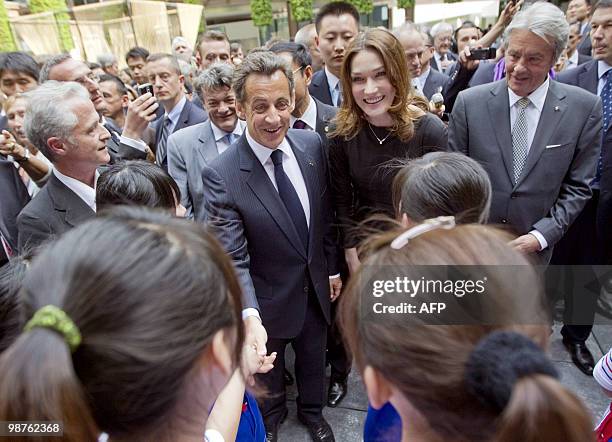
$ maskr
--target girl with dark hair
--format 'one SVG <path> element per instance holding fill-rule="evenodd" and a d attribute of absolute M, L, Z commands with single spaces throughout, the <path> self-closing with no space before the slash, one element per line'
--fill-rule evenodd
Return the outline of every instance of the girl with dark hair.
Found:
<path fill-rule="evenodd" d="M 146 161 L 133 160 L 121 162 L 108 166 L 98 179 L 96 187 L 96 204 L 99 211 L 114 205 L 134 205 L 155 208 L 167 209 L 178 216 L 184 216 L 186 210 L 180 203 L 180 189 L 172 177 L 160 167 Z"/>
<path fill-rule="evenodd" d="M 477 225 L 455 226 L 453 217 L 440 217 L 399 233 L 393 231 L 371 239 L 371 254 L 366 258 L 341 299 L 341 326 L 364 380 L 371 404 L 377 408 L 390 401 L 400 414 L 403 425 L 402 441 L 434 442 L 448 440 L 458 441 L 533 442 L 548 441 L 585 442 L 593 440 L 591 418 L 581 401 L 560 383 L 554 367 L 544 352 L 550 332 L 539 275 L 523 255 L 509 247 L 510 236 L 494 228 Z M 416 305 L 444 302 L 447 310 L 412 314 L 385 313 L 377 303 L 392 307 L 397 299 L 394 295 L 373 297 L 376 281 L 391 282 L 396 275 L 415 281 L 435 282 L 442 279 L 453 283 L 454 289 L 446 294 L 433 290 L 420 290 L 414 298 L 400 296 L 401 301 L 413 299 Z M 461 279 L 477 283 L 483 281 L 484 292 L 467 294 L 459 291 Z M 458 278 L 447 270 L 449 265 L 461 270 Z"/>
<path fill-rule="evenodd" d="M 394 161 L 419 157 L 430 151 L 445 150 L 447 146 L 446 127 L 438 118 L 428 112 L 428 103 L 414 94 L 403 48 L 397 38 L 386 30 L 370 29 L 356 37 L 349 47 L 343 61 L 341 80 L 343 98 L 342 105 L 334 121 L 335 126 L 330 135 L 330 173 L 335 205 L 341 228 L 346 259 L 352 273 L 360 265 L 356 248 L 362 239 L 363 232 L 355 231 L 355 226 L 373 214 L 386 214 L 393 217 L 391 186 L 394 176 L 394 169 L 387 166 Z"/>
<path fill-rule="evenodd" d="M 215 240 L 201 225 L 136 208 L 120 208 L 113 216 L 97 218 L 73 229 L 48 246 L 34 259 L 21 287 L 22 310 L 27 321 L 24 331 L 0 357 L 0 421 L 63 421 L 63 441 L 95 441 L 102 430 L 113 440 L 201 441 L 210 409 L 241 361 L 244 334 L 241 316 L 240 289 L 230 261 Z M 267 364 L 270 360 L 259 360 L 257 365 Z M 44 438 L 20 437 L 25 441 Z M 61 440 L 54 436 L 45 440 Z"/>

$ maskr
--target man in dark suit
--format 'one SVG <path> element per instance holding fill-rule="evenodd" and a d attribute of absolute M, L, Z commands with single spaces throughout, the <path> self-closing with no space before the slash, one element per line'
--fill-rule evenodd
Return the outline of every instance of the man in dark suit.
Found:
<path fill-rule="evenodd" d="M 359 31 L 359 13 L 353 5 L 343 2 L 330 2 L 321 7 L 315 19 L 315 25 L 317 33 L 316 43 L 325 67 L 314 74 L 309 89 L 311 95 L 323 103 L 332 106 L 340 106 L 342 94 L 340 81 L 341 69 L 344 54 L 349 45 L 357 35 Z"/>
<path fill-rule="evenodd" d="M 272 52 L 250 53 L 236 69 L 234 80 L 238 115 L 247 121 L 247 128 L 241 138 L 203 170 L 205 207 L 208 222 L 233 260 L 244 293 L 243 306 L 260 317 L 268 335 L 267 350 L 278 352 L 274 369 L 260 378 L 271 394 L 263 401 L 262 408 L 268 441 L 276 441 L 278 427 L 287 414 L 284 379 L 285 346 L 291 342 L 296 354 L 296 373 L 299 396 L 297 402 L 299 420 L 306 425 L 314 441 L 334 441 L 334 436 L 330 427 L 323 417 L 326 331 L 330 321 L 330 303 L 340 294 L 341 282 L 338 273 L 337 256 L 325 155 L 322 142 L 318 134 L 303 130 L 288 130 L 293 104 L 293 74 L 285 62 Z"/>
<path fill-rule="evenodd" d="M 440 22 L 431 27 L 430 33 L 434 43 L 434 54 L 430 64 L 432 68 L 442 73 L 447 74 L 454 63 L 457 59 L 457 55 L 452 52 L 451 50 L 453 39 L 453 28 L 451 24 L 444 22 Z"/>
<path fill-rule="evenodd" d="M 18 215 L 25 205 L 30 201 L 30 197 L 24 184 L 13 161 L 9 161 L 4 157 L 0 156 L 0 188 L 3 190 L 0 193 L 0 266 L 4 265 L 9 259 L 17 254 L 18 246 L 18 232 L 16 220 Z"/>
<path fill-rule="evenodd" d="M 593 27 L 592 38 L 595 59 L 558 75 L 558 81 L 579 87 L 602 98 L 604 121 L 601 137 L 602 143 L 596 178 L 590 183 L 593 195 L 554 253 L 553 261 L 559 264 L 588 265 L 601 265 L 609 263 L 610 248 L 609 244 L 612 239 L 612 230 L 609 226 L 612 213 L 612 156 L 610 152 L 612 148 L 612 133 L 610 129 L 612 98 L 612 35 L 605 26 L 612 20 L 612 0 L 603 0 L 594 6 L 591 23 Z M 582 347 L 572 353 L 576 365 L 587 374 L 591 374 L 594 367 L 594 359 L 586 347 L 585 342 L 591 332 L 597 300 L 597 296 L 587 296 L 581 294 L 580 310 L 586 313 L 587 318 L 581 318 L 580 324 L 572 323 L 572 318 L 566 318 L 566 324 L 561 331 L 567 344 Z"/>
<path fill-rule="evenodd" d="M 31 92 L 28 110 L 25 117 L 25 128 L 28 139 L 54 164 L 53 172 L 47 183 L 36 196 L 20 213 L 17 220 L 19 251 L 24 251 L 34 248 L 95 215 L 95 182 L 97 178 L 97 167 L 109 163 L 110 157 L 105 144 L 111 136 L 102 124 L 86 89 L 82 86 L 74 82 L 47 81 Z"/>
<path fill-rule="evenodd" d="M 311 58 L 305 46 L 290 42 L 280 42 L 269 48 L 272 52 L 276 53 L 292 66 L 295 83 L 295 105 L 291 118 L 291 124 L 292 128 L 316 131 L 323 140 L 327 158 L 328 154 L 328 140 L 327 135 L 331 121 L 337 113 L 337 108 L 326 105 L 310 96 L 308 89 L 313 73 L 311 65 Z M 344 345 L 340 331 L 335 319 L 336 309 L 335 302 L 332 306 L 332 324 L 328 331 L 327 359 L 331 367 L 331 373 L 327 404 L 331 407 L 337 407 L 347 393 L 347 379 L 350 372 L 352 361 Z M 342 277 L 348 277 L 348 269 L 344 264 L 341 268 Z"/>
<path fill-rule="evenodd" d="M 177 183 L 181 192 L 181 202 L 186 209 L 186 216 L 201 222 L 205 221 L 204 198 L 202 171 L 205 165 L 209 163 L 226 150 L 236 140 L 242 135 L 245 123 L 239 120 L 236 112 L 235 95 L 232 89 L 233 66 L 226 63 L 216 63 L 204 71 L 197 77 L 194 86 L 208 113 L 209 119 L 204 122 L 178 130 L 168 138 L 168 171 Z"/>
<path fill-rule="evenodd" d="M 192 104 L 186 97 L 184 91 L 184 77 L 181 72 L 179 64 L 175 57 L 169 54 L 153 54 L 148 57 L 145 71 L 148 79 L 154 88 L 154 94 L 158 101 L 163 107 L 165 112 L 163 117 L 151 124 L 155 131 L 155 151 L 156 163 L 161 166 L 164 170 L 168 171 L 167 142 L 169 135 L 180 129 L 204 122 L 209 117 L 204 110 Z"/>
<path fill-rule="evenodd" d="M 76 60 L 66 53 L 49 58 L 42 67 L 40 73 L 40 83 L 52 80 L 65 82 L 74 81 L 85 87 L 90 95 L 90 99 L 99 115 L 102 123 L 111 136 L 107 140 L 107 147 L 112 163 L 126 159 L 147 159 L 148 146 L 141 140 L 149 122 L 154 120 L 158 105 L 154 97 L 147 94 L 137 98 L 129 104 L 124 127 L 121 134 L 116 133 L 111 126 L 106 123 L 103 113 L 106 108 L 106 103 L 101 92 L 98 82 L 99 79 L 84 62 Z"/>
<path fill-rule="evenodd" d="M 590 36 L 591 26 L 589 22 L 589 17 L 591 14 L 592 4 L 591 0 L 571 0 L 568 5 L 566 14 L 568 23 L 577 23 L 579 26 L 580 41 L 577 48 L 578 52 L 584 55 L 591 56 L 592 45 Z"/>
<path fill-rule="evenodd" d="M 506 79 L 469 89 L 460 93 L 452 113 L 449 126 L 449 145 L 451 149 L 460 151 L 479 161 L 486 169 L 492 182 L 493 194 L 489 222 L 510 226 L 519 236 L 510 244 L 524 253 L 538 254 L 542 263 L 548 263 L 553 247 L 566 233 L 591 197 L 590 184 L 595 176 L 596 165 L 601 143 L 602 107 L 598 97 L 581 89 L 550 80 L 548 74 L 566 44 L 569 28 L 561 11 L 550 3 L 537 2 L 516 15 L 507 30 L 506 65 Z M 585 346 L 566 342 L 573 355 L 584 350 Z M 537 34 L 530 29 L 533 23 L 538 23 Z"/>

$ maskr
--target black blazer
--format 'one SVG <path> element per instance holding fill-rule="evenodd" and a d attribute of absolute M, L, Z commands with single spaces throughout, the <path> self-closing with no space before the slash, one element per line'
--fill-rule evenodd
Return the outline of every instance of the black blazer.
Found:
<path fill-rule="evenodd" d="M 297 336 L 303 325 L 309 296 L 316 296 L 326 320 L 330 322 L 329 276 L 338 273 L 338 252 L 332 227 L 332 211 L 328 183 L 327 162 L 324 156 L 322 140 L 316 132 L 290 129 L 286 137 L 298 161 L 307 189 L 310 207 L 309 242 L 307 250 L 302 243 L 284 205 L 264 168 L 255 155 L 244 135 L 221 155 L 204 167 L 203 172 L 205 209 L 207 221 L 234 262 L 237 275 L 243 290 L 243 308 L 258 308 L 269 337 L 288 339 Z"/>
<path fill-rule="evenodd" d="M 315 130 L 320 136 L 323 142 L 323 146 L 326 158 L 328 157 L 328 144 L 329 146 L 328 133 L 331 131 L 332 121 L 335 117 L 338 110 L 338 108 L 324 104 L 312 96 L 315 102 L 317 110 L 316 126 Z"/>
<path fill-rule="evenodd" d="M 582 35 L 582 38 L 578 45 L 577 49 L 579 53 L 584 55 L 591 56 L 592 54 L 592 44 L 590 36 L 591 25 L 589 23 L 585 28 L 585 29 Z"/>
<path fill-rule="evenodd" d="M 111 136 L 107 141 L 106 146 L 110 156 L 110 163 L 113 164 L 123 160 L 142 160 L 146 159 L 146 152 L 123 143 L 122 144 L 119 138 L 120 134 L 117 130 L 117 127 L 108 119 L 104 125 L 104 126 L 109 132 Z"/>
<path fill-rule="evenodd" d="M 600 183 L 600 194 L 597 209 L 597 232 L 601 241 L 604 245 L 604 256 L 605 264 L 612 264 L 612 227 L 610 223 L 612 216 L 612 134 L 611 126 L 608 125 L 603 136 L 601 152 L 602 172 Z M 558 81 L 580 87 L 596 95 L 599 80 L 598 75 L 598 60 L 593 60 L 561 73 L 557 78 Z"/>
<path fill-rule="evenodd" d="M 95 212 L 77 195 L 65 185 L 52 173 L 47 183 L 32 200 L 23 209 L 17 218 L 18 232 L 18 245 L 21 252 L 34 248 L 79 224 L 95 216 Z"/>
<path fill-rule="evenodd" d="M 312 96 L 321 102 L 325 104 L 330 106 L 334 106 L 334 103 L 332 103 L 332 98 L 329 91 L 329 87 L 326 74 L 325 69 L 322 69 L 316 72 L 315 72 L 312 78 L 311 83 L 309 86 L 309 91 Z"/>
<path fill-rule="evenodd" d="M 187 99 L 185 104 L 172 133 L 173 133 L 183 128 L 191 126 L 205 121 L 209 118 L 207 112 L 195 105 Z M 155 129 L 155 140 L 156 153 L 157 151 L 157 144 L 161 137 L 161 131 L 164 119 L 163 118 L 159 118 L 152 123 Z M 162 167 L 167 171 L 167 149 L 162 155 Z"/>
<path fill-rule="evenodd" d="M 16 252 L 18 248 L 18 232 L 16 220 L 19 213 L 30 200 L 26 187 L 19 176 L 18 171 L 13 162 L 0 156 L 0 232 L 11 248 Z M 0 266 L 6 258 L 2 247 L 0 244 Z"/>

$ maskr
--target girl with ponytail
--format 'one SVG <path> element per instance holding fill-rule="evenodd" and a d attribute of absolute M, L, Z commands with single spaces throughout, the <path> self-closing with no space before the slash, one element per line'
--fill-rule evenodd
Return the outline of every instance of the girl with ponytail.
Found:
<path fill-rule="evenodd" d="M 240 292 L 230 261 L 215 240 L 200 225 L 135 208 L 124 208 L 110 217 L 95 219 L 72 230 L 47 247 L 33 260 L 21 287 L 22 308 L 27 324 L 24 331 L 0 357 L 0 421 L 59 421 L 63 423 L 63 437 L 17 437 L 18 441 L 38 440 L 80 442 L 96 441 L 102 432 L 107 433 L 110 441 L 202 441 L 208 414 L 218 395 L 239 365 L 243 339 Z"/>
<path fill-rule="evenodd" d="M 539 275 L 522 255 L 508 246 L 509 236 L 495 228 L 477 225 L 455 226 L 454 217 L 440 217 L 417 225 L 405 231 L 385 233 L 371 240 L 368 256 L 341 298 L 340 318 L 345 337 L 361 370 L 371 404 L 378 409 L 389 400 L 402 417 L 403 442 L 432 442 L 445 441 L 468 442 L 585 442 L 594 440 L 590 416 L 578 398 L 560 383 L 555 368 L 544 353 L 550 331 Z M 453 291 L 419 290 L 413 297 L 403 295 L 402 286 L 392 285 L 397 277 L 425 283 L 439 281 L 452 282 Z M 483 282 L 484 292 L 466 293 L 466 281 Z M 411 313 L 400 309 L 409 302 L 418 308 Z M 444 303 L 444 309 L 431 307 Z"/>

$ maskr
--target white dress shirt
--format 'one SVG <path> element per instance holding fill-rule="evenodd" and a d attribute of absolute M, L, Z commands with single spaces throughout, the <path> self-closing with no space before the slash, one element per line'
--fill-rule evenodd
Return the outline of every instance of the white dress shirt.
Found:
<path fill-rule="evenodd" d="M 541 114 L 546 98 L 550 82 L 548 75 L 545 81 L 534 91 L 528 97 L 530 102 L 526 109 L 526 113 L 528 129 L 527 151 L 529 152 L 534 138 Z M 518 115 L 518 107 L 517 103 L 522 97 L 518 96 L 508 87 L 510 111 L 510 128 L 513 128 Z M 533 230 L 528 232 L 536 237 L 540 245 L 540 250 L 547 248 L 548 244 L 543 235 L 538 230 Z"/>
<path fill-rule="evenodd" d="M 612 66 L 610 65 L 606 62 L 602 60 L 598 60 L 598 78 L 597 95 L 600 96 L 603 88 L 604 87 L 606 82 L 603 78 L 604 74 L 609 70 L 612 69 Z"/>
<path fill-rule="evenodd" d="M 339 87 L 340 79 L 328 70 L 327 66 L 324 67 L 327 78 L 330 95 L 332 99 L 332 104 L 335 106 L 338 102 L 339 94 L 340 96 Z"/>
<path fill-rule="evenodd" d="M 277 148 L 283 152 L 283 161 L 282 163 L 285 174 L 287 175 L 297 194 L 303 209 L 308 227 L 310 219 L 310 208 L 309 199 L 305 182 L 298 163 L 294 153 L 285 137 Z M 269 148 L 258 143 L 251 137 L 247 127 L 246 132 L 246 137 L 249 145 L 262 165 L 275 188 L 278 192 L 274 171 L 274 165 L 271 156 L 274 149 Z"/>
<path fill-rule="evenodd" d="M 577 50 L 574 50 L 573 54 L 568 58 L 565 66 L 564 71 L 567 70 L 572 69 L 578 66 L 578 63 L 579 55 Z"/>
<path fill-rule="evenodd" d="M 100 174 L 96 169 L 93 188 L 86 184 L 74 178 L 64 175 L 55 168 L 54 167 L 53 172 L 57 178 L 80 198 L 95 212 L 96 210 L 96 192 L 95 187 Z"/>
<path fill-rule="evenodd" d="M 309 129 L 315 132 L 316 128 L 317 114 L 317 109 L 316 104 L 313 98 L 309 96 L 309 103 L 307 108 L 303 114 L 300 118 L 296 118 L 291 114 L 290 120 L 291 128 L 297 119 L 302 120 L 306 125 L 305 129 Z"/>
<path fill-rule="evenodd" d="M 223 153 L 230 145 L 227 139 L 228 132 L 225 131 L 219 128 L 211 121 L 211 126 L 215 140 L 218 153 L 219 154 Z M 238 119 L 237 123 L 234 129 L 231 133 L 234 134 L 234 138 L 237 139 L 241 136 L 244 130 L 246 124 L 243 120 Z"/>

